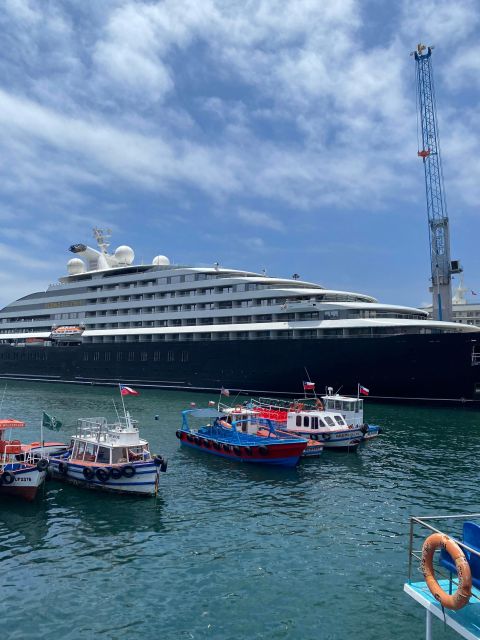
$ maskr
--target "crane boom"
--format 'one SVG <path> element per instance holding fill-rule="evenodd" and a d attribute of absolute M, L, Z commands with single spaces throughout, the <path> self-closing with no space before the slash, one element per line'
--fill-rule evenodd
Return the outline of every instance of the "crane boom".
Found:
<path fill-rule="evenodd" d="M 449 222 L 446 203 L 440 150 L 433 76 L 431 61 L 432 47 L 419 44 L 414 52 L 416 66 L 417 106 L 421 128 L 422 146 L 417 155 L 422 158 L 424 167 L 430 247 L 431 269 L 431 285 L 434 319 L 452 321 L 452 299 L 451 274 L 461 270 L 457 262 L 451 264 L 450 255 Z"/>

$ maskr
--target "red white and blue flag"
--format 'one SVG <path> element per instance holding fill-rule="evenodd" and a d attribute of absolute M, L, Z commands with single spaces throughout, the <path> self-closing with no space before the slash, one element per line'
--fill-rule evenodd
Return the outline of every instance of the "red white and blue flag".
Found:
<path fill-rule="evenodd" d="M 130 395 L 134 395 L 135 396 L 139 395 L 139 392 L 125 385 L 119 385 L 120 389 L 120 392 L 122 396 Z"/>
<path fill-rule="evenodd" d="M 369 389 L 361 385 L 359 385 L 359 394 L 361 395 L 368 396 L 369 394 Z"/>
<path fill-rule="evenodd" d="M 306 391 L 313 391 L 315 388 L 315 382 L 307 381 L 303 381 L 303 389 Z"/>

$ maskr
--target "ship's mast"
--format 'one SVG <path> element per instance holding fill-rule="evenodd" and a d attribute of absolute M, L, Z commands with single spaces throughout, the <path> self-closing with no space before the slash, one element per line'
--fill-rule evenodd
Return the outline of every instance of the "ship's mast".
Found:
<path fill-rule="evenodd" d="M 451 274 L 462 272 L 458 261 L 451 262 L 450 255 L 449 222 L 445 197 L 443 174 L 441 161 L 432 66 L 431 63 L 432 47 L 419 44 L 413 53 L 416 65 L 417 108 L 421 132 L 421 147 L 418 151 L 418 156 L 422 158 L 424 167 L 430 244 L 431 268 L 431 289 L 433 301 L 433 318 L 439 320 L 452 321 L 452 297 Z"/>
<path fill-rule="evenodd" d="M 93 230 L 93 234 L 98 246 L 102 252 L 102 253 L 107 254 L 110 243 L 109 241 L 111 236 L 111 229 L 100 229 L 94 226 Z"/>

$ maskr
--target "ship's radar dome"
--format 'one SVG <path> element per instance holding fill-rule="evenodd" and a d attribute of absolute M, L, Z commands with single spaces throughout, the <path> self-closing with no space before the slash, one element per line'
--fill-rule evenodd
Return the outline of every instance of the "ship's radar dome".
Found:
<path fill-rule="evenodd" d="M 119 264 L 130 265 L 132 264 L 135 256 L 133 249 L 131 247 L 124 245 L 120 245 L 115 251 L 115 257 Z"/>
<path fill-rule="evenodd" d="M 68 261 L 67 265 L 68 275 L 77 275 L 85 272 L 85 263 L 81 259 L 77 258 L 73 258 Z"/>
<path fill-rule="evenodd" d="M 170 264 L 170 259 L 163 255 L 159 255 L 155 257 L 154 256 L 152 263 L 153 265 L 160 266 L 169 266 Z"/>

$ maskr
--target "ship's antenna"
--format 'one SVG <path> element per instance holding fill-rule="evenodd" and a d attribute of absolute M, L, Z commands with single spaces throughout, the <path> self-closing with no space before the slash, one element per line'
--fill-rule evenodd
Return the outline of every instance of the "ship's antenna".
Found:
<path fill-rule="evenodd" d="M 108 253 L 108 248 L 110 244 L 109 240 L 111 236 L 112 230 L 110 229 L 101 229 L 94 226 L 93 233 L 94 237 L 99 247 L 104 254 Z"/>

